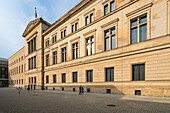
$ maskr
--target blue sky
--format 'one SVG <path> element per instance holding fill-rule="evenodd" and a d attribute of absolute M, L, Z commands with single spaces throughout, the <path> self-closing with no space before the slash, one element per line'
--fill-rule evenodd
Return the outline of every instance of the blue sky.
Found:
<path fill-rule="evenodd" d="M 0 57 L 4 58 L 8 58 L 10 57 L 19 50 L 25 45 L 24 38 L 22 37 L 22 33 L 23 33 L 29 21 L 30 21 L 35 19 L 35 6 L 37 9 L 38 17 L 40 17 L 40 16 L 45 20 L 52 24 L 53 23 L 81 1 L 82 0 L 0 0 Z"/>

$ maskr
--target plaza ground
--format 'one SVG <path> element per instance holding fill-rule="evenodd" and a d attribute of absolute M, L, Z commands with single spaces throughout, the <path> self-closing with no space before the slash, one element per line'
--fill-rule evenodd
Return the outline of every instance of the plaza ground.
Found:
<path fill-rule="evenodd" d="M 20 95 L 16 89 L 8 88 L 0 88 L 0 113 L 170 113 L 170 98 L 158 97 L 145 97 L 141 96 L 123 95 L 104 94 L 88 93 L 83 94 L 85 95 L 80 95 L 79 96 L 77 92 L 72 92 L 50 91 L 32 91 L 28 93 L 26 90 L 22 90 Z"/>

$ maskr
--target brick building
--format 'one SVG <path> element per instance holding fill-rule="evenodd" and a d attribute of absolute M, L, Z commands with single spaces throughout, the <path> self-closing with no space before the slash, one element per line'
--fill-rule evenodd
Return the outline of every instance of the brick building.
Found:
<path fill-rule="evenodd" d="M 78 87 L 82 85 L 86 92 L 109 93 L 137 95 L 160 96 L 170 96 L 170 18 L 170 0 L 110 0 L 83 0 L 53 24 L 50 24 L 41 18 L 31 21 L 28 25 L 23 34 L 25 41 L 25 46 L 23 49 L 24 62 L 25 70 L 22 75 L 14 74 L 16 75 L 11 74 L 13 68 L 17 72 L 18 66 L 12 68 L 12 64 L 18 59 L 19 51 L 9 59 L 9 64 L 10 80 L 11 86 L 17 86 L 21 85 L 15 80 L 24 78 L 23 86 L 38 89 L 44 88 L 48 89 L 68 91 L 78 91 Z"/>

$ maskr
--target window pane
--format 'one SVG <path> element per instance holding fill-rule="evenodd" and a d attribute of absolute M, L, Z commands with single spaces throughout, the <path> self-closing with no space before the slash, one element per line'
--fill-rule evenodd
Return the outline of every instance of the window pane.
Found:
<path fill-rule="evenodd" d="M 62 53 L 62 62 L 64 62 L 64 53 Z"/>
<path fill-rule="evenodd" d="M 92 43 L 94 40 L 93 36 L 91 39 Z"/>
<path fill-rule="evenodd" d="M 110 10 L 111 12 L 115 10 L 115 2 L 113 2 L 115 1 L 111 2 L 110 7 L 111 9 Z"/>
<path fill-rule="evenodd" d="M 133 28 L 132 30 L 131 28 L 131 44 L 137 43 L 137 28 Z"/>
<path fill-rule="evenodd" d="M 111 29 L 111 34 L 115 34 L 116 32 L 116 30 L 115 29 Z"/>
<path fill-rule="evenodd" d="M 137 24 L 137 19 L 132 21 L 131 22 L 131 27 L 138 25 Z"/>
<path fill-rule="evenodd" d="M 116 36 L 112 36 L 111 39 L 111 49 L 115 49 L 116 47 Z"/>
<path fill-rule="evenodd" d="M 90 43 L 90 39 L 88 37 L 87 39 L 87 43 Z"/>
<path fill-rule="evenodd" d="M 77 58 L 75 57 L 76 51 L 75 53 L 76 50 L 74 48 L 73 53 L 73 59 Z"/>
<path fill-rule="evenodd" d="M 110 81 L 110 69 L 106 69 L 106 81 Z"/>
<path fill-rule="evenodd" d="M 147 17 L 145 16 L 143 17 L 141 17 L 140 20 L 140 24 L 146 22 L 147 22 Z"/>
<path fill-rule="evenodd" d="M 105 36 L 109 36 L 109 31 L 105 31 Z"/>
<path fill-rule="evenodd" d="M 92 50 L 91 51 L 93 55 L 94 53 L 94 43 L 92 43 L 91 46 L 92 46 Z"/>
<path fill-rule="evenodd" d="M 143 24 L 145 25 L 140 26 L 140 42 L 147 40 L 147 24 Z"/>
<path fill-rule="evenodd" d="M 90 55 L 90 45 L 87 45 L 87 55 Z"/>
<path fill-rule="evenodd" d="M 112 68 L 111 71 L 111 81 L 114 81 L 114 68 Z"/>
<path fill-rule="evenodd" d="M 94 22 L 93 21 L 93 14 L 91 14 L 90 17 L 90 23 Z"/>
<path fill-rule="evenodd" d="M 90 82 L 93 82 L 93 71 L 90 71 Z"/>
<path fill-rule="evenodd" d="M 78 58 L 78 47 L 76 50 L 76 58 Z"/>
<path fill-rule="evenodd" d="M 74 25 L 72 25 L 72 34 L 74 31 Z"/>
<path fill-rule="evenodd" d="M 108 5 L 104 6 L 104 15 L 107 15 L 108 13 Z"/>
<path fill-rule="evenodd" d="M 133 81 L 138 81 L 138 73 L 139 69 L 138 71 L 138 65 L 134 65 L 133 68 Z"/>
<path fill-rule="evenodd" d="M 75 26 L 75 31 L 79 30 L 78 29 L 78 23 L 76 23 Z"/>
<path fill-rule="evenodd" d="M 88 25 L 88 15 L 86 18 L 86 25 Z"/>
<path fill-rule="evenodd" d="M 140 78 L 138 79 L 143 80 L 145 80 L 145 65 L 144 64 L 139 66 L 140 71 L 139 74 Z"/>
<path fill-rule="evenodd" d="M 107 38 L 105 38 L 105 51 L 108 51 L 109 49 L 109 37 Z"/>

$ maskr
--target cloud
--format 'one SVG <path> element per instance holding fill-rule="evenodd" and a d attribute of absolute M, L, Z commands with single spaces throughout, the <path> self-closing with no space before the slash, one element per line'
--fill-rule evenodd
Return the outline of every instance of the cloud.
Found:
<path fill-rule="evenodd" d="M 61 0 L 0 0 L 0 57 L 9 58 L 25 45 L 25 40 L 22 36 L 22 34 L 24 31 L 26 27 L 29 22 L 35 19 L 34 15 L 35 9 L 33 8 L 37 7 L 37 9 L 38 17 L 42 16 L 41 17 L 46 20 L 50 23 L 53 23 L 67 12 L 82 0 L 62 0 L 62 3 Z"/>

